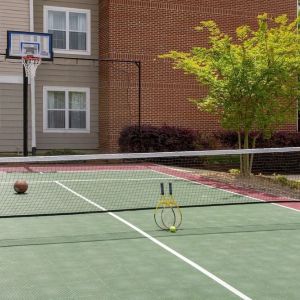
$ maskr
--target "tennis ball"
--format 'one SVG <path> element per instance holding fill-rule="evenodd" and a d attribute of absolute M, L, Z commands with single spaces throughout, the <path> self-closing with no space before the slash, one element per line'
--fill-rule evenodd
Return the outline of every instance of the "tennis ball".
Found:
<path fill-rule="evenodd" d="M 175 233 L 176 231 L 176 227 L 174 226 L 170 226 L 169 230 L 171 231 L 169 232 Z"/>

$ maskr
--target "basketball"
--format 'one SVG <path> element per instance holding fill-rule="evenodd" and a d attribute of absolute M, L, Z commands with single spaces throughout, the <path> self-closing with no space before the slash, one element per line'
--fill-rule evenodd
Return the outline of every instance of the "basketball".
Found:
<path fill-rule="evenodd" d="M 15 192 L 19 194 L 23 194 L 27 191 L 28 187 L 28 183 L 24 180 L 19 180 L 15 182 L 14 187 Z"/>

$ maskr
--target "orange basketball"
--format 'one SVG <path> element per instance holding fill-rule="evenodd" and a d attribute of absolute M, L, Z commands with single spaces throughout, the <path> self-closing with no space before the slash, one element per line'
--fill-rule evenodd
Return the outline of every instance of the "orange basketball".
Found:
<path fill-rule="evenodd" d="M 24 180 L 19 180 L 15 182 L 14 187 L 15 192 L 19 194 L 22 194 L 26 192 L 28 188 L 28 183 Z"/>

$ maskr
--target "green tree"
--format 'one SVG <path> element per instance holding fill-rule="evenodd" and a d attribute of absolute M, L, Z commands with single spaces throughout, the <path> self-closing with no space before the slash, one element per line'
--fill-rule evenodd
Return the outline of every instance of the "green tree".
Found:
<path fill-rule="evenodd" d="M 199 84 L 207 88 L 207 94 L 201 98 L 191 100 L 201 110 L 218 116 L 223 128 L 237 132 L 239 140 L 239 148 L 255 148 L 255 143 L 258 136 L 252 133 L 261 132 L 266 138 L 281 125 L 287 122 L 296 122 L 297 99 L 299 95 L 299 86 L 298 75 L 300 71 L 300 47 L 298 29 L 299 18 L 290 22 L 285 14 L 272 19 L 266 13 L 257 17 L 258 24 L 257 29 L 253 29 L 246 25 L 237 28 L 234 36 L 223 33 L 213 20 L 200 22 L 200 26 L 195 28 L 198 32 L 208 31 L 208 47 L 194 47 L 188 52 L 172 51 L 159 57 L 173 60 L 173 68 L 183 70 L 186 74 L 194 75 Z M 252 158 L 244 154 L 241 158 L 241 173 L 248 176 L 251 172 Z"/>

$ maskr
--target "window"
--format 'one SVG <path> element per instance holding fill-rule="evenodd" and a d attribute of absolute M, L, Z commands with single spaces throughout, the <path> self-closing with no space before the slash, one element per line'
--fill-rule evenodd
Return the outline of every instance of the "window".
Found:
<path fill-rule="evenodd" d="M 53 48 L 56 53 L 62 53 L 75 54 L 90 55 L 91 42 L 90 33 L 91 32 L 90 27 L 90 11 L 88 10 L 75 9 L 59 7 L 54 7 L 44 6 L 44 31 L 53 34 Z"/>
<path fill-rule="evenodd" d="M 44 87 L 44 132 L 89 132 L 90 126 L 90 103 L 90 90 L 87 88 L 73 88 L 51 87 Z"/>

